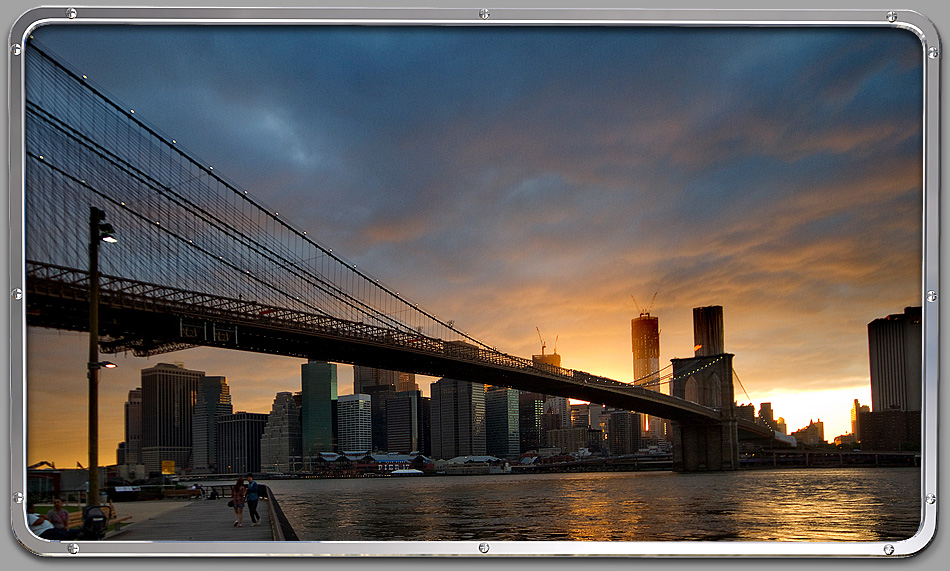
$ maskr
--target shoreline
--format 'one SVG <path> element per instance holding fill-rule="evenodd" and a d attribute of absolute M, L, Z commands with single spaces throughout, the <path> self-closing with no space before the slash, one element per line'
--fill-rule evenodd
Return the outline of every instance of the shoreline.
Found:
<path fill-rule="evenodd" d="M 606 465 L 555 464 L 513 469 L 507 472 L 469 471 L 450 473 L 433 471 L 411 475 L 395 475 L 387 473 L 311 473 L 277 474 L 260 473 L 255 479 L 262 481 L 336 479 L 417 478 L 475 476 L 513 476 L 551 473 L 656 472 L 688 473 L 674 470 L 671 461 L 659 461 L 649 465 L 624 464 Z M 846 462 L 849 453 L 810 452 L 806 454 L 793 455 L 784 459 L 741 459 L 739 468 L 733 472 L 747 472 L 780 469 L 862 468 L 920 468 L 920 453 L 864 453 L 865 461 Z M 181 484 L 197 482 L 229 481 L 228 475 L 191 475 L 176 482 Z M 694 473 L 730 472 L 729 471 L 701 470 Z M 819 455 L 823 460 L 810 459 L 809 455 Z M 836 460 L 827 460 L 826 456 L 835 456 Z"/>

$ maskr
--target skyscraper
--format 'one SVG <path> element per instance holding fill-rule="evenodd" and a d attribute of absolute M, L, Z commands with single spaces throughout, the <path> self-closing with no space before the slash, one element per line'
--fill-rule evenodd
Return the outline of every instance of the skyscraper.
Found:
<path fill-rule="evenodd" d="M 415 379 L 415 375 L 411 373 L 398 372 L 397 374 L 396 385 L 396 393 L 402 392 L 419 391 L 419 386 Z"/>
<path fill-rule="evenodd" d="M 922 344 L 921 307 L 906 307 L 903 314 L 895 314 L 871 321 L 868 325 L 870 368 L 870 377 L 872 396 L 871 411 L 876 412 L 892 410 L 921 411 L 922 371 Z"/>
<path fill-rule="evenodd" d="M 366 391 L 367 387 L 387 385 L 392 386 L 396 392 L 404 392 L 414 390 L 419 390 L 418 384 L 416 383 L 414 374 L 358 365 L 354 365 L 354 394 L 368 394 Z"/>
<path fill-rule="evenodd" d="M 381 452 L 388 451 L 388 433 L 390 424 L 388 418 L 388 402 L 396 397 L 396 392 L 393 385 L 370 385 L 363 388 L 364 393 L 370 396 L 371 400 L 371 421 L 372 437 L 371 446 L 374 451 Z"/>
<path fill-rule="evenodd" d="M 353 368 L 354 381 L 353 394 L 366 394 L 365 389 L 370 386 L 391 385 L 395 388 L 395 372 L 376 368 L 358 365 L 354 365 Z"/>
<path fill-rule="evenodd" d="M 633 359 L 633 378 L 635 384 L 656 392 L 661 392 L 661 387 L 659 381 L 659 359 L 660 355 L 658 318 L 650 315 L 649 311 L 643 311 L 638 318 L 631 319 L 631 332 Z M 650 415 L 642 414 L 641 419 L 643 423 L 643 437 L 651 444 L 656 444 L 669 438 L 668 422 L 664 419 Z"/>
<path fill-rule="evenodd" d="M 128 400 L 125 404 L 124 408 L 125 420 L 125 453 L 124 464 L 133 465 L 143 464 L 142 455 L 142 388 L 137 388 L 129 391 L 128 396 Z"/>
<path fill-rule="evenodd" d="M 204 372 L 185 369 L 182 364 L 160 363 L 154 367 L 141 370 L 142 390 L 142 455 L 147 473 L 161 473 L 163 461 L 174 461 L 176 473 L 180 473 L 191 465 L 192 451 L 192 418 L 194 411 L 195 397 L 199 380 L 204 377 Z"/>
<path fill-rule="evenodd" d="M 585 403 L 580 403 L 578 404 L 572 404 L 570 408 L 571 426 L 573 428 L 577 428 L 582 427 L 587 429 L 590 425 L 590 405 Z"/>
<path fill-rule="evenodd" d="M 608 408 L 600 404 L 592 403 L 588 405 L 589 417 L 589 422 L 591 429 L 598 429 L 606 433 L 608 427 L 607 425 L 609 414 Z"/>
<path fill-rule="evenodd" d="M 323 452 L 332 452 L 334 448 L 336 418 L 335 420 L 337 393 L 337 368 L 335 364 L 312 360 L 301 366 L 302 390 L 302 433 L 303 437 L 302 452 L 305 457 L 314 457 Z"/>
<path fill-rule="evenodd" d="M 538 363 L 550 365 L 557 367 L 561 367 L 561 355 L 557 353 L 548 354 L 544 354 L 542 349 L 542 355 L 532 355 L 533 362 Z"/>
<path fill-rule="evenodd" d="M 538 451 L 542 444 L 542 418 L 544 411 L 544 395 L 533 392 L 521 391 L 519 395 L 519 428 L 520 448 L 521 454 L 530 451 Z"/>
<path fill-rule="evenodd" d="M 867 405 L 861 405 L 858 399 L 854 399 L 854 403 L 851 412 L 851 432 L 854 436 L 856 441 L 860 441 L 860 417 L 861 413 L 870 412 L 870 407 Z"/>
<path fill-rule="evenodd" d="M 722 306 L 693 307 L 694 339 L 695 357 L 718 355 L 724 353 L 724 337 L 723 310 Z"/>
<path fill-rule="evenodd" d="M 659 349 L 659 333 L 658 318 L 652 316 L 648 313 L 641 313 L 640 316 L 631 320 L 631 329 L 633 360 L 633 372 L 634 384 L 645 385 L 652 390 L 659 390 L 658 379 L 660 350 Z"/>
<path fill-rule="evenodd" d="M 759 422 L 765 425 L 772 430 L 777 430 L 777 424 L 774 418 L 774 413 L 770 402 L 761 402 L 758 415 Z"/>
<path fill-rule="evenodd" d="M 621 410 L 614 410 L 610 413 L 608 422 L 607 443 L 608 450 L 611 455 L 618 455 L 635 454 L 641 446 L 640 438 L 641 434 L 641 422 L 638 413 Z"/>
<path fill-rule="evenodd" d="M 487 454 L 501 458 L 516 458 L 520 456 L 519 405 L 519 390 L 504 387 L 488 385 L 486 389 L 485 401 L 486 415 L 486 448 Z"/>
<path fill-rule="evenodd" d="M 775 422 L 777 428 L 776 429 L 779 433 L 783 434 L 787 434 L 787 425 L 784 417 L 779 417 Z"/>
<path fill-rule="evenodd" d="M 387 408 L 386 415 L 388 420 L 387 441 L 386 450 L 390 452 L 407 454 L 413 452 L 418 452 L 427 456 L 431 453 L 430 417 L 431 401 L 418 390 L 397 392 L 386 404 Z"/>
<path fill-rule="evenodd" d="M 358 365 L 354 365 L 354 394 L 366 394 L 371 397 L 372 433 L 372 449 L 380 452 L 388 450 L 388 431 L 390 424 L 387 417 L 387 404 L 390 399 L 394 398 L 397 392 L 419 391 L 419 387 L 414 374 Z"/>
<path fill-rule="evenodd" d="M 563 454 L 574 454 L 584 448 L 591 449 L 592 432 L 586 427 L 578 427 L 574 428 L 564 428 L 551 430 L 547 432 L 548 447 L 557 449 Z M 600 434 L 599 430 L 594 433 Z"/>
<path fill-rule="evenodd" d="M 195 474 L 208 474 L 216 472 L 216 422 L 219 417 L 232 413 L 231 397 L 226 378 L 222 376 L 203 376 L 198 382 L 192 427 L 193 441 L 193 465 Z"/>
<path fill-rule="evenodd" d="M 571 428 L 571 410 L 568 398 L 557 396 L 549 396 L 545 399 L 544 406 L 544 414 L 552 415 L 556 415 L 557 420 L 552 422 L 551 429 L 564 428 Z"/>
<path fill-rule="evenodd" d="M 523 393 L 520 399 L 519 411 L 521 420 L 520 433 L 521 441 L 521 451 L 536 450 L 547 445 L 545 438 L 546 431 L 550 429 L 559 429 L 570 425 L 570 413 L 566 398 L 560 397 L 555 397 L 538 393 Z M 542 343 L 542 353 L 538 355 L 532 355 L 532 360 L 535 364 L 561 367 L 561 356 L 556 351 L 550 354 L 544 354 L 545 347 Z M 540 398 L 540 405 L 532 401 Z"/>
<path fill-rule="evenodd" d="M 485 385 L 445 378 L 431 384 L 431 420 L 432 456 L 437 459 L 450 459 L 458 456 L 486 454 L 485 397 Z"/>
<path fill-rule="evenodd" d="M 301 413 L 299 406 L 290 392 L 281 392 L 276 395 L 261 438 L 261 470 L 265 472 L 280 473 L 292 473 L 302 468 L 301 448 L 302 444 Z"/>
<path fill-rule="evenodd" d="M 338 431 L 338 445 L 340 453 L 351 452 L 370 452 L 372 447 L 372 433 L 370 396 L 363 394 L 342 395 L 337 399 Z"/>
<path fill-rule="evenodd" d="M 216 426 L 217 430 L 216 463 L 218 473 L 243 475 L 249 472 L 261 472 L 261 440 L 268 418 L 267 414 L 242 412 L 244 411 L 217 417 Z"/>
<path fill-rule="evenodd" d="M 819 419 L 817 422 L 812 419 L 808 426 L 796 431 L 791 434 L 798 441 L 810 446 L 820 445 L 826 443 L 824 436 L 824 429 L 823 422 Z"/>

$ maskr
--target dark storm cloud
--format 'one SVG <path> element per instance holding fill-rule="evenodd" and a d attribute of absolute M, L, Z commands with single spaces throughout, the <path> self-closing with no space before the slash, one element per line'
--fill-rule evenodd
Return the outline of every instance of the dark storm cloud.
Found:
<path fill-rule="evenodd" d="M 655 261 L 651 264 L 633 263 L 619 272 L 694 274 L 713 262 L 741 266 L 748 251 L 796 250 L 812 241 L 826 219 L 823 238 L 836 239 L 834 229 L 859 225 L 854 204 L 876 205 L 892 192 L 915 191 L 919 184 L 919 68 L 908 63 L 914 36 L 892 30 L 631 30 L 303 28 L 155 29 L 148 32 L 105 29 L 88 40 L 88 58 L 118 81 L 119 94 L 234 181 L 277 210 L 292 211 L 294 222 L 373 272 L 409 287 L 421 275 L 432 275 L 431 288 L 421 287 L 422 301 L 439 291 L 438 283 L 516 285 L 547 279 L 570 282 L 565 267 L 580 275 L 609 275 L 618 259 Z"/>
<path fill-rule="evenodd" d="M 361 249 L 382 241 L 406 242 L 435 229 L 454 229 L 538 180 L 562 179 L 565 183 L 515 211 L 525 214 L 546 200 L 559 201 L 563 189 L 598 199 L 615 188 L 614 204 L 652 214 L 658 202 L 677 201 L 659 212 L 672 220 L 699 210 L 712 216 L 750 198 L 771 201 L 780 187 L 762 190 L 766 177 L 807 181 L 816 175 L 809 159 L 867 153 L 883 140 L 905 140 L 919 134 L 913 102 L 920 88 L 901 78 L 915 72 L 887 51 L 907 40 L 902 33 L 883 42 L 872 33 L 812 31 L 627 30 L 481 30 L 305 28 L 208 30 L 195 27 L 132 34 L 120 28 L 96 34 L 88 51 L 104 58 L 99 66 L 117 73 L 132 104 L 243 187 L 258 193 L 266 204 L 300 213 L 299 222 L 327 228 L 326 241 L 342 247 L 351 240 Z M 560 204 L 562 218 L 586 214 L 584 210 Z M 870 164 L 883 158 L 873 155 L 856 158 Z M 842 164 L 830 174 L 863 165 Z"/>

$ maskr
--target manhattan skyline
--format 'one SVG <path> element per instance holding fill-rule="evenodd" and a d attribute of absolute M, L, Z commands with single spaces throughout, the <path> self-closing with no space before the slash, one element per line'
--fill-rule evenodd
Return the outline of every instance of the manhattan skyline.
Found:
<path fill-rule="evenodd" d="M 901 30 L 532 30 L 332 29 L 317 33 L 305 30 L 86 27 L 38 29 L 37 43 L 237 184 L 409 298 L 488 344 L 520 357 L 540 353 L 537 326 L 550 347 L 556 335 L 564 366 L 626 381 L 632 380 L 629 320 L 638 315 L 630 295 L 642 303 L 658 292 L 650 313 L 660 319 L 660 366 L 692 354 L 691 307 L 723 305 L 726 351 L 736 355 L 735 368 L 752 402 L 770 401 L 793 431 L 820 417 L 831 435 L 846 432 L 852 399 L 869 402 L 867 322 L 920 304 L 921 216 L 921 63 L 917 38 Z M 121 366 L 102 375 L 102 456 L 109 463 L 112 426 L 121 425 L 121 404 L 143 367 L 174 361 L 230 380 L 235 411 L 266 412 L 276 392 L 299 387 L 299 360 L 211 349 L 192 349 L 144 360 L 102 355 Z M 30 462 L 48 460 L 39 441 L 68 442 L 71 432 L 45 425 L 44 412 L 64 407 L 82 426 L 85 335 L 31 329 L 28 338 Z M 819 401 L 840 410 L 840 422 L 819 411 Z M 341 367 L 341 389 L 351 384 Z"/>

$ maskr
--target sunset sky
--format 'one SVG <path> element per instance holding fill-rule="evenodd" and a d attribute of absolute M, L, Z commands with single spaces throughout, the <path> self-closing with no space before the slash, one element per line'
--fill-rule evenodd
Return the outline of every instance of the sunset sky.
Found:
<path fill-rule="evenodd" d="M 541 351 L 537 327 L 551 352 L 555 341 L 564 366 L 627 381 L 632 379 L 630 320 L 649 304 L 661 327 L 661 366 L 692 353 L 692 307 L 723 305 L 726 351 L 735 354 L 738 403 L 770 401 L 791 432 L 821 418 L 827 440 L 850 430 L 849 410 L 855 397 L 870 405 L 867 322 L 920 304 L 922 189 L 922 49 L 916 35 L 896 29 L 510 28 L 238 27 L 57 26 L 38 29 L 36 43 L 155 128 L 314 237 L 389 283 L 409 299 L 503 352 L 526 357 Z M 28 462 L 51 461 L 61 468 L 86 463 L 86 335 L 31 328 L 28 333 Z M 101 464 L 113 463 L 115 446 L 123 439 L 123 404 L 143 368 L 165 361 L 229 378 L 235 411 L 269 412 L 275 392 L 299 390 L 301 360 L 221 350 L 194 349 L 155 357 L 103 356 L 121 366 L 101 373 Z M 340 393 L 352 392 L 350 368 L 342 366 Z"/>

